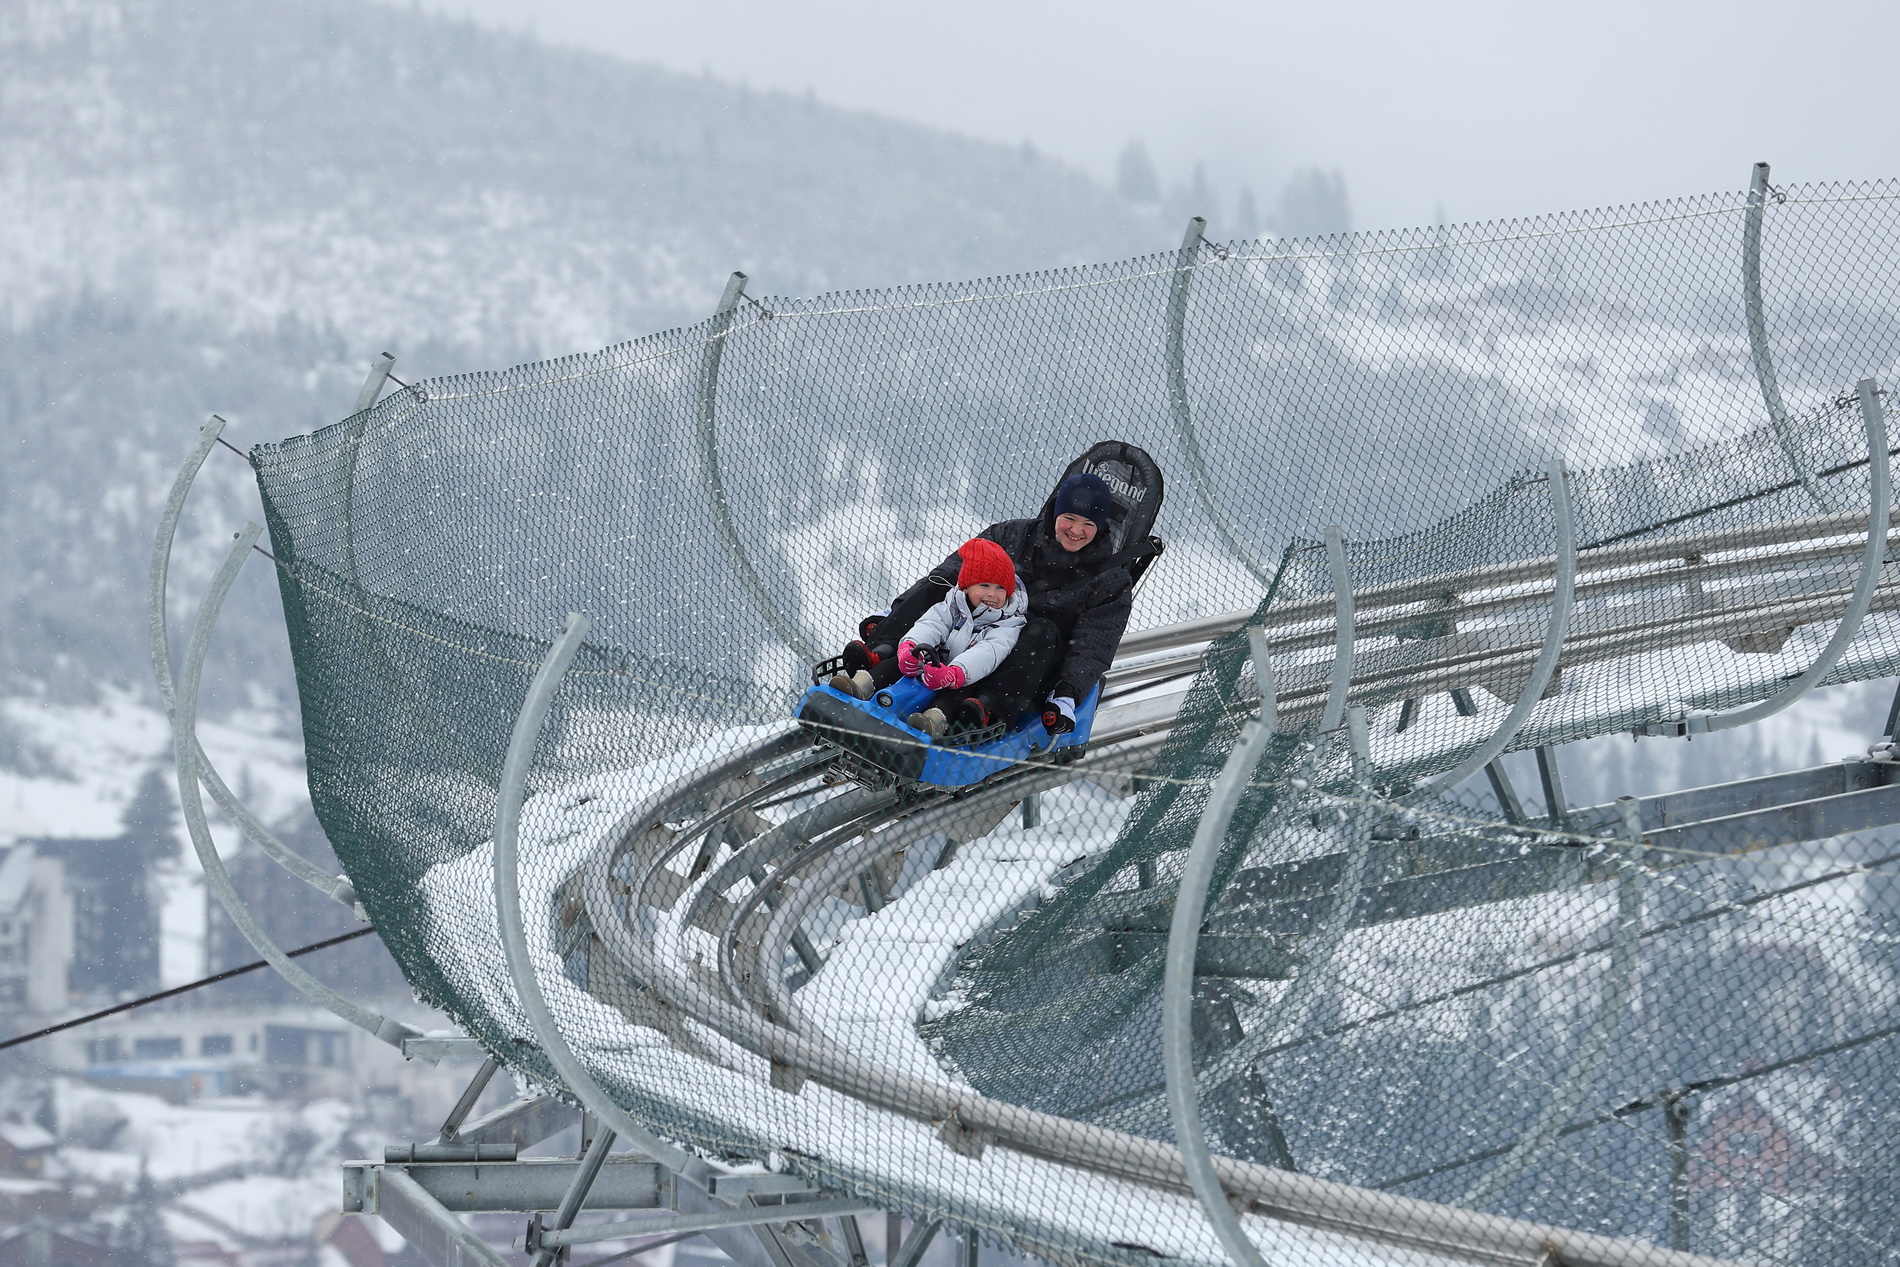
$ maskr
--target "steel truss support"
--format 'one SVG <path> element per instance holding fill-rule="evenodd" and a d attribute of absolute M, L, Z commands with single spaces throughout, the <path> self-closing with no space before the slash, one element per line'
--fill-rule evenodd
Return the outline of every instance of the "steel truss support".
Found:
<path fill-rule="evenodd" d="M 1769 163 L 1761 162 L 1754 164 L 1744 217 L 1742 252 L 1745 319 L 1755 377 L 1774 433 L 1795 476 L 1819 509 L 1832 514 L 1840 509 L 1836 499 L 1818 483 L 1790 430 L 1768 341 L 1761 289 L 1760 247 L 1769 182 Z"/>
<path fill-rule="evenodd" d="M 732 273 L 712 318 L 701 363 L 695 431 L 702 483 L 717 538 L 748 600 L 782 641 L 803 660 L 812 664 L 824 658 L 823 652 L 781 612 L 780 605 L 770 596 L 734 525 L 723 482 L 716 427 L 718 379 L 726 345 L 747 280 L 743 272 Z"/>
<path fill-rule="evenodd" d="M 1195 492 L 1226 548 L 1264 587 L 1272 585 L 1273 573 L 1243 537 L 1235 521 L 1217 495 L 1195 431 L 1185 372 L 1185 323 L 1192 278 L 1197 268 L 1206 225 L 1204 217 L 1192 217 L 1177 254 L 1167 307 L 1164 357 L 1169 403 L 1177 437 Z"/>

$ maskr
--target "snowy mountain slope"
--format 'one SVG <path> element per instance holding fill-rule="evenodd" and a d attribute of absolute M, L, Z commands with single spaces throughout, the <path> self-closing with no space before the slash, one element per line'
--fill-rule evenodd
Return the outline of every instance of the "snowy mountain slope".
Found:
<path fill-rule="evenodd" d="M 431 16 L 348 0 L 290 3 L 225 0 L 182 8 L 130 0 L 26 1 L 0 15 L 0 196 L 11 210 L 0 236 L 7 314 L 15 327 L 84 288 L 163 314 L 206 316 L 231 328 L 267 328 L 285 318 L 374 340 L 444 339 L 491 354 L 506 346 L 541 355 L 588 348 L 704 316 L 729 270 L 742 267 L 779 294 L 980 274 L 1122 255 L 1167 243 L 1140 212 L 1079 174 L 1034 155 L 817 104 L 545 46 Z"/>
<path fill-rule="evenodd" d="M 349 0 L 168 6 L 134 0 L 24 0 L 0 10 L 0 360 L 0 555 L 0 679 L 11 688 L 86 697 L 101 684 L 144 680 L 138 608 L 150 531 L 176 459 L 208 412 L 223 413 L 239 446 L 321 425 L 344 412 L 373 353 L 394 349 L 403 377 L 506 364 L 626 339 L 704 317 L 735 267 L 779 293 L 982 274 L 1121 255 L 1166 244 L 1173 231 L 1083 176 L 1032 154 L 777 95 L 556 49 L 431 16 Z M 207 468 L 203 518 L 186 523 L 179 588 L 207 576 L 214 542 L 255 511 L 244 469 L 221 452 Z M 256 605 L 239 596 L 226 631 L 242 662 L 286 699 L 274 596 L 263 586 Z"/>

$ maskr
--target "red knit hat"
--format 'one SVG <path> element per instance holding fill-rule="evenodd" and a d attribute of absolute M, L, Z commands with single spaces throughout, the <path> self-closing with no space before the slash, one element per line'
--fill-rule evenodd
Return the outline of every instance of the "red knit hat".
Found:
<path fill-rule="evenodd" d="M 1013 595 L 1016 588 L 1016 575 L 1011 559 L 1001 546 L 987 539 L 977 538 L 966 542 L 958 549 L 961 565 L 957 580 L 957 587 L 962 590 L 978 584 L 991 583 L 1001 586 L 1008 595 Z"/>

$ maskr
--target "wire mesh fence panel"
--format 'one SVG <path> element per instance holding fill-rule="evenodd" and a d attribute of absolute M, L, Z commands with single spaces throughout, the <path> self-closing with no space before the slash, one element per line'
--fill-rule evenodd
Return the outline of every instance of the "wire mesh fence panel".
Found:
<path fill-rule="evenodd" d="M 1246 628 L 1265 630 L 1278 728 L 1220 843 L 1194 964 L 1189 1042 L 1207 1143 L 1268 1262 L 1500 1261 L 1501 1244 L 1562 1244 L 1561 1261 L 1885 1262 L 1897 1237 L 1893 1153 L 1895 847 L 1839 829 L 1768 839 L 1744 825 L 1477 797 L 1468 779 L 1501 754 L 1623 731 L 1690 735 L 1748 718 L 1804 689 L 1900 672 L 1900 586 L 1886 564 L 1886 396 L 1900 351 L 1900 184 L 1766 190 L 1509 222 L 1308 240 L 1202 243 L 1143 259 L 971 282 L 732 304 L 701 325 L 554 362 L 416 383 L 333 427 L 254 450 L 298 673 L 315 807 L 362 900 L 411 982 L 513 1068 L 576 1097 L 556 1068 L 565 1045 L 613 1103 L 659 1135 L 725 1165 L 757 1162 L 1059 1262 L 1227 1258 L 1182 1176 L 1162 1061 L 1164 965 L 1181 871 L 1214 782 L 1263 700 Z M 1028 613 L 1001 667 L 930 693 L 859 627 L 984 529 L 1009 550 Z M 530 682 L 568 612 L 593 619 L 536 740 L 514 876 L 495 874 L 502 764 Z M 1069 465 L 1103 439 L 1139 448 L 1165 475 L 1158 559 L 1132 550 L 1140 465 L 1096 464 L 1114 498 L 1079 545 L 1057 531 Z M 538 1026 L 508 970 L 497 884 L 519 883 L 527 956 L 559 1032 Z M 952 561 L 928 602 L 982 624 Z M 864 637 L 840 684 L 811 665 Z M 1040 637 L 1054 638 L 1014 695 L 1003 684 Z"/>

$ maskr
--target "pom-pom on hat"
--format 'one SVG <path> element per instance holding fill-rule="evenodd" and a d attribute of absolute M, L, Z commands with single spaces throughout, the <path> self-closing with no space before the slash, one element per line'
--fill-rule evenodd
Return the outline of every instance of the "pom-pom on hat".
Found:
<path fill-rule="evenodd" d="M 978 584 L 991 583 L 1001 586 L 1009 596 L 1014 594 L 1017 582 L 1014 566 L 1006 551 L 996 543 L 979 537 L 963 543 L 958 552 L 961 563 L 956 586 L 962 590 Z"/>
<path fill-rule="evenodd" d="M 1059 486 L 1055 498 L 1054 515 L 1072 514 L 1091 520 L 1099 530 L 1107 530 L 1113 505 L 1113 496 L 1106 482 L 1093 473 L 1081 472 L 1066 478 Z"/>

